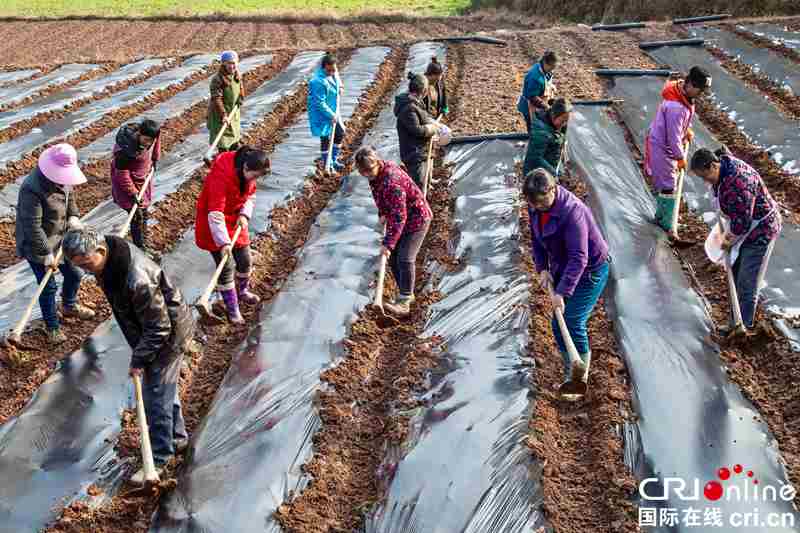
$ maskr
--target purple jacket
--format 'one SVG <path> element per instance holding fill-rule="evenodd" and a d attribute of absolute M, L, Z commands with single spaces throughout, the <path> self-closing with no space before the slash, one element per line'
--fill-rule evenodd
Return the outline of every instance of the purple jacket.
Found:
<path fill-rule="evenodd" d="M 694 104 L 687 99 L 682 90 L 682 82 L 667 82 L 662 92 L 663 99 L 648 132 L 645 150 L 645 168 L 647 173 L 653 181 L 653 186 L 658 190 L 675 189 L 678 172 L 677 162 L 684 158 L 684 146 L 695 111 Z"/>
<path fill-rule="evenodd" d="M 748 232 L 753 221 L 763 219 L 753 230 L 745 240 L 744 244 L 757 244 L 766 245 L 779 235 L 782 227 L 780 215 L 775 202 L 757 171 L 743 161 L 731 156 L 721 156 L 720 181 L 714 188 L 714 193 L 719 202 L 721 211 L 731 220 L 730 229 L 734 235 L 741 236 Z"/>
<path fill-rule="evenodd" d="M 608 246 L 597 225 L 589 208 L 573 194 L 561 186 L 557 186 L 555 202 L 548 212 L 549 218 L 540 232 L 540 212 L 528 207 L 529 214 L 533 257 L 538 272 L 548 269 L 552 275 L 556 293 L 566 297 L 571 296 L 585 272 L 592 272 L 601 266 L 608 259 Z"/>

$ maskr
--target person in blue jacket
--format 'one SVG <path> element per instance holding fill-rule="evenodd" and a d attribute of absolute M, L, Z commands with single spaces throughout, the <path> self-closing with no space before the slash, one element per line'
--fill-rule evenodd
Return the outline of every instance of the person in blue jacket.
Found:
<path fill-rule="evenodd" d="M 337 60 L 335 54 L 328 53 L 322 58 L 321 65 L 310 81 L 307 103 L 310 127 L 312 135 L 320 138 L 321 157 L 314 161 L 323 168 L 326 162 L 331 138 L 333 136 L 332 166 L 337 172 L 345 168 L 338 160 L 338 156 L 345 133 L 344 127 L 338 114 L 338 95 L 342 88 L 337 71 Z"/>
<path fill-rule="evenodd" d="M 542 57 L 527 73 L 525 77 L 522 92 L 518 100 L 517 109 L 522 115 L 530 135 L 532 120 L 536 111 L 549 109 L 548 99 L 553 97 L 554 87 L 552 80 L 554 71 L 558 62 L 555 52 L 547 51 Z"/>

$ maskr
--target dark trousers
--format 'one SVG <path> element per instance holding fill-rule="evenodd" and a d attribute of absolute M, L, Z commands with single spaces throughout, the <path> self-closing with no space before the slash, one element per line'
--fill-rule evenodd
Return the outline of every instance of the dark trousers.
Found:
<path fill-rule="evenodd" d="M 148 213 L 146 208 L 138 207 L 131 221 L 130 231 L 132 240 L 135 245 L 142 250 L 144 250 L 146 245 L 147 231 L 147 225 Z M 130 214 L 130 209 L 126 211 Z"/>
<path fill-rule="evenodd" d="M 401 296 L 408 297 L 414 294 L 414 290 L 416 270 L 416 258 L 419 251 L 430 226 L 430 220 L 419 230 L 412 233 L 403 233 L 391 254 L 388 262 L 398 287 Z"/>
<path fill-rule="evenodd" d="M 177 356 L 167 361 L 158 360 L 144 368 L 143 387 L 143 397 L 154 460 L 157 467 L 164 464 L 175 453 L 174 440 L 187 437 L 187 433 L 181 407 L 180 398 L 178 392 L 178 379 L 184 354 L 180 352 Z"/>
<path fill-rule="evenodd" d="M 235 287 L 234 278 L 235 271 L 241 274 L 250 274 L 251 262 L 250 245 L 235 248 L 234 246 L 232 255 L 227 260 L 218 280 L 217 287 L 221 290 L 232 289 Z M 222 259 L 222 251 L 211 252 L 217 266 Z"/>
<path fill-rule="evenodd" d="M 417 161 L 405 161 L 403 162 L 408 174 L 419 188 L 424 191 L 424 181 L 427 171 L 427 159 L 422 159 Z"/>
<path fill-rule="evenodd" d="M 55 276 L 51 276 L 39 298 L 39 305 L 47 328 L 56 329 L 60 327 L 56 304 L 56 295 L 58 288 Z M 77 302 L 77 295 L 82 275 L 81 271 L 66 260 L 58 267 L 64 279 L 64 283 L 62 291 L 62 302 L 65 307 L 74 306 Z M 49 269 L 44 264 L 36 263 L 29 260 L 28 262 L 39 284 Z"/>
<path fill-rule="evenodd" d="M 344 131 L 340 124 L 337 122 L 334 129 L 333 133 L 334 141 L 334 145 L 338 146 L 342 144 L 344 136 Z M 330 135 L 320 137 L 320 146 L 322 152 L 327 152 L 329 148 Z"/>
<path fill-rule="evenodd" d="M 738 257 L 732 268 L 742 317 L 743 325 L 748 328 L 752 328 L 757 308 L 760 291 L 759 283 L 763 277 L 763 274 L 766 270 L 774 241 L 769 244 L 743 244 L 740 249 Z"/>

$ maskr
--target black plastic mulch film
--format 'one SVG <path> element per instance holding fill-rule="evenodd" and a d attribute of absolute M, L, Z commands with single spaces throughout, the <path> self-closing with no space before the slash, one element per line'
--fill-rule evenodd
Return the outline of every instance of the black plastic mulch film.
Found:
<path fill-rule="evenodd" d="M 0 533 L 36 532 L 54 518 L 64 500 L 85 496 L 85 491 L 92 482 L 103 488 L 106 495 L 114 494 L 128 466 L 119 460 L 113 448 L 120 429 L 120 412 L 131 404 L 131 387 L 127 372 L 131 351 L 112 318 L 100 325 L 79 350 L 63 360 L 57 370 L 40 388 L 19 416 L 0 426 L 0 519 Z M 316 65 L 321 53 L 299 54 L 284 73 L 266 82 L 249 96 L 249 106 L 243 110 L 243 131 L 269 113 L 281 96 L 296 90 Z M 156 198 L 173 189 L 202 165 L 202 157 L 208 144 L 208 133 L 197 133 L 175 147 L 161 162 Z M 125 214 L 109 202 L 96 209 L 97 217 L 90 215 L 86 217 L 90 224 L 111 224 Z M 6 320 L 11 321 L 30 297 L 11 292 L 4 300 L 4 307 L 16 307 Z M 20 286 L 34 285 L 32 274 L 25 265 L 6 269 L 5 274 L 14 268 L 13 279 L 19 279 Z M 203 285 L 211 273 L 194 276 L 194 285 Z M 179 273 L 190 276 L 193 265 L 185 263 Z M 189 153 L 180 148 L 189 141 L 193 150 Z M 204 267 L 206 261 L 195 266 Z"/>
<path fill-rule="evenodd" d="M 317 218 L 299 255 L 298 265 L 272 301 L 264 307 L 246 342 L 237 348 L 232 363 L 199 430 L 195 433 L 186 467 L 179 474 L 177 489 L 159 506 L 151 532 L 229 531 L 246 532 L 281 531 L 271 514 L 293 493 L 300 492 L 307 482 L 300 468 L 311 456 L 311 439 L 320 423 L 314 402 L 321 385 L 319 375 L 342 355 L 341 344 L 357 314 L 371 299 L 379 237 L 377 213 L 366 179 L 355 173 L 347 176 L 340 189 Z M 392 101 L 363 142 L 375 145 L 383 157 L 395 159 L 398 151 Z M 411 47 L 408 69 L 422 71 L 433 53 L 444 51 L 444 46 L 424 43 Z M 318 142 L 307 149 L 298 165 L 303 169 L 319 152 Z M 363 52 L 370 63 L 386 55 L 386 48 Z M 359 59 L 356 55 L 342 74 L 345 87 L 351 86 L 346 78 L 348 69 L 357 69 Z"/>
<path fill-rule="evenodd" d="M 640 513 L 656 512 L 656 531 L 713 531 L 705 513 L 719 514 L 726 531 L 764 532 L 764 527 L 735 527 L 744 513 L 756 513 L 760 520 L 784 518 L 794 526 L 771 528 L 767 531 L 798 531 L 797 515 L 791 502 L 780 499 L 752 502 L 753 485 L 749 484 L 750 500 L 740 500 L 729 485 L 746 486 L 748 481 L 744 474 L 720 482 L 717 469 L 743 465 L 744 472 L 752 471 L 761 488 L 774 487 L 777 492 L 788 481 L 773 438 L 753 407 L 727 378 L 716 347 L 710 338 L 711 319 L 700 297 L 693 291 L 662 230 L 654 224 L 655 201 L 628 150 L 622 129 L 603 108 L 576 107 L 570 122 L 570 158 L 575 172 L 589 185 L 589 202 L 610 246 L 613 261 L 606 301 L 632 381 L 633 399 L 638 418 L 635 426 L 626 427 L 626 458 L 638 479 L 658 478 L 646 484 L 645 496 L 665 500 L 640 499 Z M 720 483 L 725 495 L 716 501 L 705 498 L 705 487 L 708 482 Z M 664 526 L 659 513 L 678 518 L 673 525 Z M 686 487 L 683 498 L 673 489 L 683 482 Z M 642 83 L 643 78 L 624 82 Z M 699 527 L 693 525 L 699 515 Z"/>

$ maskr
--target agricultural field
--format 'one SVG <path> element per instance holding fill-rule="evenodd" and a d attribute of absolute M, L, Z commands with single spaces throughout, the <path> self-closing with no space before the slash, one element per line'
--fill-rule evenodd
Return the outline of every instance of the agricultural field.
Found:
<path fill-rule="evenodd" d="M 194 243 L 195 206 L 206 176 L 208 90 L 223 50 L 238 50 L 247 94 L 241 120 L 244 142 L 269 152 L 272 172 L 259 180 L 250 227 L 255 291 L 262 303 L 243 307 L 246 324 L 201 325 L 180 374 L 180 395 L 191 440 L 188 450 L 170 462 L 159 486 L 136 492 L 127 480 L 141 465 L 140 438 L 128 367 L 131 352 L 94 277 L 84 278 L 79 298 L 97 312 L 93 321 L 64 320 L 67 342 L 57 350 L 47 346 L 38 309 L 20 347 L 0 347 L 0 533 L 359 532 L 567 533 L 657 531 L 800 531 L 797 494 L 759 502 L 758 525 L 737 526 L 727 520 L 752 511 L 753 503 L 718 497 L 715 487 L 756 479 L 761 488 L 800 484 L 800 277 L 796 272 L 800 248 L 800 18 L 732 19 L 689 25 L 654 22 L 626 31 L 594 31 L 586 25 L 553 25 L 543 19 L 498 14 L 457 16 L 462 3 L 403 2 L 391 7 L 418 12 L 419 18 L 268 19 L 14 20 L 0 23 L 0 330 L 11 330 L 36 291 L 36 281 L 14 247 L 18 187 L 44 149 L 62 141 L 73 145 L 89 182 L 75 189 L 83 223 L 108 233 L 127 217 L 112 201 L 109 171 L 116 130 L 133 120 L 155 119 L 163 129 L 147 244 L 190 303 L 202 294 L 215 266 Z M 676 249 L 653 223 L 655 201 L 643 172 L 644 140 L 666 77 L 597 75 L 597 69 L 659 69 L 684 73 L 697 64 L 713 74 L 713 88 L 697 105 L 694 148 L 726 146 L 758 171 L 780 206 L 784 227 L 770 262 L 756 336 L 742 343 L 721 343 L 714 329 L 728 320 L 729 296 L 724 269 L 707 261 L 703 246 L 713 208 L 708 190 L 696 176 L 687 176 L 679 231 L 697 245 Z M 610 283 L 589 325 L 593 354 L 588 395 L 582 402 L 564 403 L 557 394 L 563 370 L 551 330 L 551 304 L 532 263 L 528 213 L 519 185 L 526 136 L 497 138 L 495 134 L 526 132 L 516 106 L 525 73 L 547 49 L 561 57 L 556 76 L 558 94 L 592 105 L 576 105 L 569 122 L 565 186 L 588 203 L 611 249 Z M 341 173 L 322 173 L 313 164 L 320 151 L 306 112 L 309 78 L 328 49 L 336 49 L 344 91 L 341 103 L 346 159 L 364 144 L 373 144 L 384 158 L 400 161 L 393 101 L 407 86 L 406 73 L 423 71 L 433 56 L 444 66 L 454 141 L 437 149 L 428 199 L 435 217 L 417 262 L 417 298 L 409 318 L 387 327 L 372 306 L 381 230 L 368 183 L 349 162 Z M 59 16 L 36 3 L 10 1 L 0 8 L 0 16 Z M 78 2 L 78 13 L 127 16 L 131 3 Z M 687 501 L 669 490 L 668 479 L 700 484 L 700 501 Z M 249 3 L 199 3 L 191 14 L 232 12 Z M 640 49 L 641 42 L 704 38 L 704 44 Z M 182 14 L 169 2 L 148 2 L 146 15 Z M 343 2 L 328 5 L 347 15 L 367 3 Z M 649 500 L 667 486 L 665 500 Z M 386 298 L 398 291 L 389 279 Z M 710 524 L 712 514 L 728 527 Z"/>

